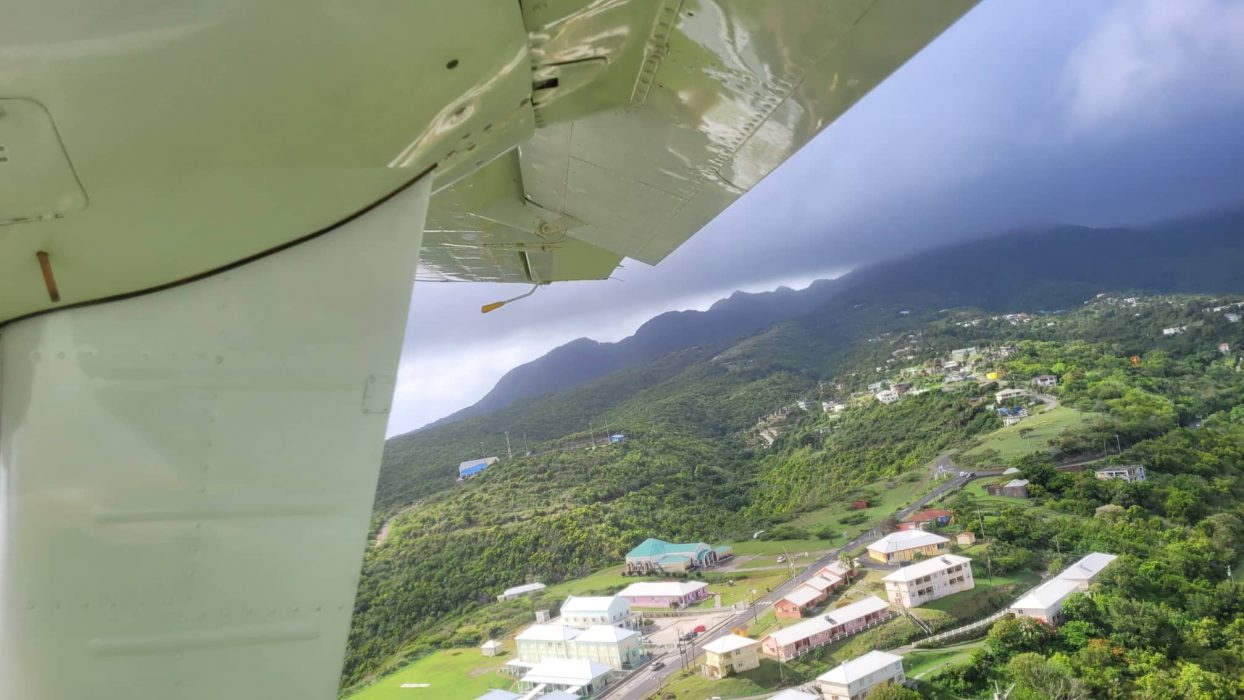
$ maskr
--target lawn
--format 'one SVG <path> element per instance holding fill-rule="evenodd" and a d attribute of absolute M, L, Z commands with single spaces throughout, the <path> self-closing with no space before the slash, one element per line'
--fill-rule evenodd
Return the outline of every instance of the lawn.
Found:
<path fill-rule="evenodd" d="M 762 657 L 758 668 L 718 680 L 709 679 L 694 671 L 687 674 L 678 673 L 663 687 L 657 697 L 666 698 L 671 694 L 678 700 L 703 700 L 708 697 L 737 698 L 764 694 L 785 687 L 803 682 L 815 676 L 820 671 L 815 671 L 813 666 L 797 661 L 782 663 L 767 657 Z M 696 669 L 701 661 L 702 657 L 697 660 Z"/>
<path fill-rule="evenodd" d="M 974 480 L 964 487 L 963 491 L 971 495 L 979 506 L 993 506 L 999 508 L 1003 506 L 1033 507 L 1034 505 L 1029 499 L 1015 498 L 1000 495 L 996 496 L 988 494 L 984 489 L 987 484 L 1002 480 L 1009 480 L 1016 477 L 1009 476 L 987 477 Z M 979 537 L 981 533 L 974 528 L 972 529 Z"/>
<path fill-rule="evenodd" d="M 710 581 L 710 592 L 721 596 L 721 606 L 726 607 L 741 601 L 746 603 L 751 597 L 751 591 L 756 590 L 756 599 L 760 599 L 770 590 L 778 585 L 787 578 L 788 572 L 784 569 L 755 572 L 735 572 L 731 574 L 722 574 L 723 578 L 716 581 Z M 715 596 L 710 597 L 695 607 L 699 608 L 715 608 Z"/>
<path fill-rule="evenodd" d="M 793 526 L 813 529 L 833 525 L 837 537 L 829 542 L 843 543 L 841 532 L 846 532 L 849 539 L 875 525 L 898 510 L 914 501 L 932 486 L 925 473 L 913 471 L 901 476 L 873 483 L 860 489 L 864 494 L 863 499 L 869 501 L 869 508 L 851 511 L 850 506 L 856 494 L 845 494 L 842 501 L 829 506 L 801 514 L 789 523 Z M 849 520 L 860 519 L 859 523 L 843 522 L 844 517 Z"/>
<path fill-rule="evenodd" d="M 732 548 L 735 555 L 769 555 L 773 557 L 791 555 L 796 557 L 796 564 L 805 552 L 815 558 L 818 554 L 823 554 L 835 546 L 831 540 L 813 539 L 789 540 L 768 540 L 749 539 L 736 542 L 725 543 Z"/>
<path fill-rule="evenodd" d="M 350 696 L 347 700 L 472 700 L 492 688 L 509 688 L 513 680 L 495 673 L 496 669 L 512 657 L 508 654 L 495 657 L 483 657 L 477 648 L 459 648 L 439 651 L 428 655 Z M 427 684 L 427 687 L 402 688 L 402 684 Z M 512 642 L 508 642 L 507 651 L 512 651 Z"/>
<path fill-rule="evenodd" d="M 1001 462 L 1008 462 L 1019 457 L 1046 449 L 1050 440 L 1056 437 L 1066 429 L 1086 424 L 1096 418 L 1095 414 L 1082 412 L 1061 405 L 1051 410 L 1030 417 L 1012 426 L 1005 427 L 983 437 L 978 444 L 965 452 L 969 455 L 986 456 L 992 451 L 997 452 L 996 459 Z M 1020 430 L 1032 430 L 1030 434 L 1025 432 L 1026 437 L 1021 437 Z"/>
<path fill-rule="evenodd" d="M 614 592 L 637 580 L 647 580 L 646 578 L 628 577 L 622 576 L 622 566 L 614 566 L 594 573 L 582 578 L 567 581 L 547 587 L 547 593 L 562 597 L 569 595 L 606 595 Z"/>
<path fill-rule="evenodd" d="M 915 650 L 905 655 L 904 664 L 906 675 L 910 678 L 921 678 L 949 665 L 966 661 L 970 656 L 973 650 L 984 644 L 983 639 L 974 642 L 942 648 L 929 650 Z"/>
<path fill-rule="evenodd" d="M 975 559 L 972 563 L 973 571 L 976 584 L 975 588 L 938 599 L 924 604 L 919 610 L 944 612 L 952 616 L 957 622 L 965 623 L 984 618 L 1018 598 L 1020 594 L 1039 582 L 1040 578 L 1036 573 L 1024 571 L 992 576 L 988 575 L 984 557 Z"/>

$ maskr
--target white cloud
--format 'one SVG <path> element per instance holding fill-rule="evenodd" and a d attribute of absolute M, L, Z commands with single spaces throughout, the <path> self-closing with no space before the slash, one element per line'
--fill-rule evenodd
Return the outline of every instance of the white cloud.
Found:
<path fill-rule="evenodd" d="M 1115 127 L 1162 122 L 1219 101 L 1224 95 L 1235 98 L 1244 95 L 1244 81 L 1240 77 L 1244 67 L 1244 3 L 1234 0 L 1122 0 L 1071 54 L 1064 70 L 1069 97 L 1068 115 L 1073 128 Z"/>

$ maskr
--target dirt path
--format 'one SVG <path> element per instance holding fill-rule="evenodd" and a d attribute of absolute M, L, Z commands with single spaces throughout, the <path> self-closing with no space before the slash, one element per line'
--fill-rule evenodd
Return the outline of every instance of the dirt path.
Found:
<path fill-rule="evenodd" d="M 400 517 L 415 508 L 419 504 L 415 503 L 402 509 L 390 517 L 384 522 L 375 539 L 373 547 L 379 547 L 385 543 L 390 535 L 391 529 L 395 521 Z"/>

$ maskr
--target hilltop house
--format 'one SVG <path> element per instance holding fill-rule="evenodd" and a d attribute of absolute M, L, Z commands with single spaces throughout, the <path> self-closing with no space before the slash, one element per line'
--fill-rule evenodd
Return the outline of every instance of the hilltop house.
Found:
<path fill-rule="evenodd" d="M 537 582 L 517 586 L 505 589 L 502 593 L 497 596 L 497 600 L 500 602 L 516 599 L 525 595 L 529 595 L 543 590 L 547 587 L 542 583 Z"/>
<path fill-rule="evenodd" d="M 705 661 L 701 668 L 703 675 L 709 678 L 716 679 L 724 678 L 732 673 L 737 673 L 757 668 L 759 664 L 759 641 L 735 634 L 731 634 L 703 645 Z"/>
<path fill-rule="evenodd" d="M 1146 480 L 1146 475 L 1144 467 L 1139 464 L 1133 464 L 1129 465 L 1122 465 L 1110 466 L 1094 470 L 1095 477 L 1100 480 L 1109 480 L 1118 479 L 1129 483 L 1134 482 L 1141 482 Z"/>
<path fill-rule="evenodd" d="M 629 628 L 635 627 L 634 617 L 630 612 L 630 605 L 628 600 L 619 596 L 572 596 L 561 605 L 560 618 L 563 624 L 581 628 L 586 628 L 596 625 L 614 625 Z"/>
<path fill-rule="evenodd" d="M 880 391 L 875 394 L 875 398 L 883 404 L 890 404 L 899 400 L 900 396 L 899 392 L 892 388 Z"/>
<path fill-rule="evenodd" d="M 800 656 L 812 650 L 839 640 L 880 623 L 892 616 L 887 603 L 876 596 L 870 596 L 857 602 L 841 607 L 773 632 L 761 640 L 761 652 L 784 661 Z"/>
<path fill-rule="evenodd" d="M 975 535 L 972 531 L 964 531 L 955 536 L 956 542 L 959 546 L 966 547 L 975 543 L 977 539 Z"/>
<path fill-rule="evenodd" d="M 1183 333 L 1187 326 L 1183 326 L 1169 327 L 1162 329 L 1162 333 L 1164 337 L 1168 337 L 1176 335 Z"/>
<path fill-rule="evenodd" d="M 826 700 L 859 700 L 866 697 L 873 688 L 887 682 L 902 684 L 905 680 L 903 665 L 903 657 L 883 651 L 874 650 L 846 662 L 817 677 L 817 681 L 822 697 Z"/>
<path fill-rule="evenodd" d="M 1057 385 L 1057 376 L 1048 374 L 1044 375 L 1040 375 L 1032 379 L 1032 384 L 1038 388 L 1049 388 Z"/>
<path fill-rule="evenodd" d="M 1027 488 L 1030 482 L 1025 479 L 1013 479 L 1004 483 L 1000 483 L 986 484 L 985 489 L 986 493 L 993 496 L 1002 496 L 1014 498 L 1028 498 Z"/>
<path fill-rule="evenodd" d="M 798 689 L 787 689 L 769 697 L 768 700 L 822 700 L 821 695 L 811 693 Z"/>
<path fill-rule="evenodd" d="M 461 462 L 458 467 L 459 480 L 463 480 L 478 474 L 499 461 L 498 457 L 493 456 L 491 457 L 469 460 Z"/>
<path fill-rule="evenodd" d="M 731 548 L 727 547 L 712 547 L 705 543 L 672 543 L 654 538 L 649 538 L 626 554 L 626 563 L 625 574 L 639 574 L 657 572 L 685 572 L 693 569 L 711 567 L 732 556 Z"/>
<path fill-rule="evenodd" d="M 1006 401 L 1026 397 L 1031 395 L 1030 391 L 1024 389 L 1008 388 L 999 391 L 995 393 L 995 402 L 1001 404 Z"/>
<path fill-rule="evenodd" d="M 947 525 L 952 521 L 953 517 L 949 510 L 942 509 L 926 509 L 911 515 L 898 525 L 899 530 L 923 530 L 930 527 Z"/>
<path fill-rule="evenodd" d="M 883 578 L 890 603 L 906 608 L 917 607 L 925 603 L 956 593 L 974 588 L 974 581 L 969 558 L 952 554 L 946 554 L 904 567 Z"/>
<path fill-rule="evenodd" d="M 1033 589 L 1010 606 L 1010 611 L 1016 615 L 1032 617 L 1050 624 L 1056 624 L 1060 620 L 1062 603 L 1073 593 L 1086 591 L 1099 574 L 1118 557 L 1114 555 L 1094 552 L 1087 555 L 1076 562 L 1054 578 Z"/>
<path fill-rule="evenodd" d="M 657 607 L 682 608 L 706 599 L 709 595 L 707 584 L 702 582 L 680 581 L 645 581 L 631 584 L 621 591 L 617 595 L 628 600 L 632 607 Z"/>
<path fill-rule="evenodd" d="M 901 530 L 889 534 L 870 544 L 867 549 L 870 558 L 883 563 L 895 563 L 912 560 L 917 554 L 932 556 L 947 553 L 948 538 L 929 532 L 918 530 Z"/>

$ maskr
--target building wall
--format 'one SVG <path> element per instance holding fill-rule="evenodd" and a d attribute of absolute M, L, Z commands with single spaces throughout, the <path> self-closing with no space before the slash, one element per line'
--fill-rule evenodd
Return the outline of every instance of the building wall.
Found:
<path fill-rule="evenodd" d="M 848 686 L 820 681 L 818 683 L 822 695 L 825 700 L 859 700 L 866 697 L 871 689 L 888 681 L 901 684 L 905 679 L 901 661 L 899 661 L 852 683 Z"/>
<path fill-rule="evenodd" d="M 739 673 L 759 667 L 759 655 L 757 645 L 741 649 L 734 650 L 725 654 L 720 654 L 705 652 L 704 675 L 713 678 L 723 678 L 732 673 Z"/>
<path fill-rule="evenodd" d="M 890 581 L 885 582 L 888 600 L 893 603 L 910 608 L 959 592 L 973 589 L 975 585 L 970 563 L 964 563 L 913 581 L 900 582 Z M 955 567 L 963 567 L 956 571 Z"/>

